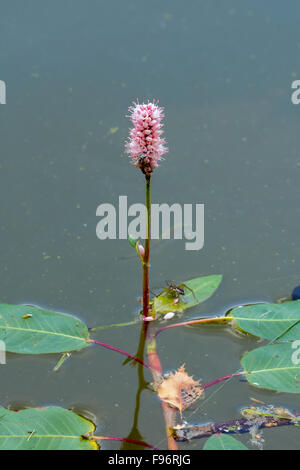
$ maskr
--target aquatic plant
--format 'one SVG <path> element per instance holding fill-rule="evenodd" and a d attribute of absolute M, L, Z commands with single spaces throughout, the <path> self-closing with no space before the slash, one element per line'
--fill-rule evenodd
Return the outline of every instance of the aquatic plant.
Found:
<path fill-rule="evenodd" d="M 299 413 L 270 404 L 244 407 L 241 411 L 242 417 L 221 423 L 189 424 L 182 420 L 184 411 L 217 384 L 243 377 L 253 387 L 281 392 L 300 393 L 300 360 L 293 358 L 294 344 L 300 336 L 300 310 L 299 289 L 294 289 L 291 300 L 287 299 L 281 303 L 262 303 L 236 307 L 220 316 L 197 317 L 179 321 L 175 318 L 185 313 L 210 297 L 220 285 L 223 276 L 214 274 L 183 281 L 178 284 L 171 281 L 150 299 L 149 281 L 151 202 L 151 176 L 168 150 L 162 132 L 164 112 L 157 102 L 135 103 L 129 109 L 132 124 L 126 149 L 132 162 L 144 174 L 146 185 L 147 233 L 144 247 L 141 241 L 129 237 L 129 243 L 133 246 L 142 265 L 143 277 L 143 305 L 141 318 L 131 321 L 88 328 L 83 321 L 73 316 L 40 308 L 35 306 L 0 304 L 0 353 L 1 340 L 5 341 L 6 351 L 21 354 L 62 354 L 53 371 L 59 370 L 73 351 L 80 351 L 93 345 L 108 349 L 126 357 L 125 364 L 129 362 L 137 364 L 139 386 L 136 397 L 136 409 L 132 428 L 128 437 L 104 436 L 95 436 L 96 426 L 90 421 L 69 410 L 57 407 L 33 408 L 16 412 L 2 408 L 0 424 L 0 449 L 76 449 L 97 450 L 102 440 L 120 441 L 123 449 L 133 446 L 141 448 L 154 448 L 153 444 L 145 443 L 138 429 L 138 415 L 141 403 L 141 392 L 149 387 L 144 375 L 145 371 L 152 374 L 152 389 L 159 398 L 165 422 L 167 442 L 170 450 L 178 450 L 178 442 L 208 437 L 203 449 L 248 449 L 244 445 L 228 434 L 250 433 L 254 445 L 263 446 L 261 430 L 290 425 L 299 426 Z M 215 325 L 219 328 L 231 328 L 269 342 L 246 353 L 241 360 L 241 368 L 204 384 L 187 373 L 183 364 L 173 372 L 165 373 L 159 356 L 156 342 L 158 336 L 176 328 L 198 328 L 207 325 Z M 136 355 L 132 353 L 90 337 L 97 332 L 107 328 L 123 328 L 140 323 L 141 327 L 140 337 Z M 164 323 L 174 319 L 174 323 Z"/>
<path fill-rule="evenodd" d="M 153 101 L 145 104 L 134 103 L 129 108 L 129 116 L 133 126 L 129 134 L 129 138 L 125 145 L 126 151 L 131 159 L 133 164 L 142 171 L 145 176 L 146 186 L 147 231 L 145 243 L 145 248 L 137 242 L 137 246 L 143 266 L 143 314 L 145 318 L 149 316 L 149 264 L 150 250 L 151 228 L 151 177 L 154 169 L 158 167 L 158 163 L 162 158 L 162 156 L 168 152 L 165 139 L 161 137 L 163 124 L 164 113 L 163 108 L 158 106 L 158 102 Z"/>

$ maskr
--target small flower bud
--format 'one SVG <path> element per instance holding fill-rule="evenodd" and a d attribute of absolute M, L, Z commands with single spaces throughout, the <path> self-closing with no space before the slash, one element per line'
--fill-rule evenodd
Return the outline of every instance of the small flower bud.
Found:
<path fill-rule="evenodd" d="M 169 312 L 165 315 L 164 316 L 164 320 L 168 320 L 172 319 L 175 315 L 175 313 L 173 312 Z"/>
<path fill-rule="evenodd" d="M 142 259 L 143 258 L 144 258 L 145 253 L 145 249 L 144 249 L 143 245 L 141 245 L 138 241 L 138 245 L 137 248 L 139 253 Z"/>

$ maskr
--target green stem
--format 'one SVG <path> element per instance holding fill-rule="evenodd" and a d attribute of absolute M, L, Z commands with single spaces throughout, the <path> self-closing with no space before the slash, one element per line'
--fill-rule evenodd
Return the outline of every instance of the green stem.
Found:
<path fill-rule="evenodd" d="M 63 364 L 67 358 L 68 359 L 71 355 L 71 353 L 67 352 L 63 354 L 59 360 L 56 365 L 53 369 L 54 372 L 57 372 Z"/>
<path fill-rule="evenodd" d="M 151 176 L 145 175 L 146 183 L 146 197 L 147 219 L 147 231 L 145 243 L 145 254 L 143 260 L 143 316 L 148 317 L 150 312 L 149 301 L 149 269 L 150 247 L 151 225 Z"/>
<path fill-rule="evenodd" d="M 88 331 L 95 331 L 99 330 L 112 328 L 117 327 L 129 326 L 136 325 L 138 324 L 136 320 L 127 322 L 124 323 L 112 324 L 95 327 L 92 328 Z"/>

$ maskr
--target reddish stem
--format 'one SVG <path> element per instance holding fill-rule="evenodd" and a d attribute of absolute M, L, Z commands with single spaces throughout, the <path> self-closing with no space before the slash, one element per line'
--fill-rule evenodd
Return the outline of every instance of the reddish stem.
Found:
<path fill-rule="evenodd" d="M 145 367 L 149 369 L 151 369 L 151 366 L 137 357 L 132 354 L 118 348 L 114 347 L 102 342 L 95 340 L 90 339 L 87 341 L 104 347 L 108 349 L 119 353 L 123 355 L 132 359 L 141 364 Z"/>
<path fill-rule="evenodd" d="M 147 236 L 145 240 L 145 253 L 143 257 L 143 316 L 148 317 L 150 312 L 149 311 L 149 267 L 150 249 L 151 227 L 151 176 L 145 176 L 146 182 L 146 198 L 147 220 Z"/>
<path fill-rule="evenodd" d="M 143 314 L 144 318 L 148 317 L 150 313 L 149 296 L 149 269 L 150 249 L 151 227 L 151 175 L 146 175 L 146 197 L 147 219 L 147 237 L 145 241 L 145 253 L 143 259 Z M 148 353 L 148 357 L 152 374 L 155 382 L 161 379 L 162 372 L 162 367 L 156 350 L 155 337 L 150 333 L 147 347 Z M 173 450 L 178 450 L 177 444 L 171 434 L 170 429 L 175 423 L 177 411 L 169 407 L 165 402 L 161 401 L 161 405 L 165 422 L 166 431 L 168 442 L 168 449 Z"/>
<path fill-rule="evenodd" d="M 236 372 L 231 374 L 230 374 L 226 376 L 219 378 L 203 386 L 203 389 L 205 389 L 220 382 L 227 380 L 235 376 L 238 376 L 244 374 L 244 372 Z"/>
<path fill-rule="evenodd" d="M 163 371 L 160 359 L 157 353 L 155 337 L 152 333 L 152 325 L 150 325 L 150 331 L 148 339 L 147 348 L 148 359 L 151 366 L 151 369 L 154 381 L 157 385 L 159 383 L 162 377 L 162 371 Z M 172 435 L 171 430 L 176 422 L 177 410 L 171 407 L 165 402 L 161 400 L 161 406 L 165 423 L 165 427 L 169 450 L 178 450 L 178 446 L 175 440 Z"/>

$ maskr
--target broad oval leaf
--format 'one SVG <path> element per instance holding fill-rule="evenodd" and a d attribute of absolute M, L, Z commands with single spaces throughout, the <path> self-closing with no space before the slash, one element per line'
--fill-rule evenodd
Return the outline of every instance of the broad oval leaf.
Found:
<path fill-rule="evenodd" d="M 98 445 L 93 441 L 80 437 L 83 435 L 94 432 L 95 426 L 92 422 L 66 409 L 55 407 L 49 407 L 45 408 L 39 408 L 27 409 L 15 412 L 4 408 L 0 408 L 0 450 L 95 450 L 99 449 Z"/>
<path fill-rule="evenodd" d="M 293 342 L 285 342 L 258 348 L 244 355 L 241 361 L 243 367 L 248 381 L 253 385 L 258 387 L 282 392 L 293 393 L 300 393 L 300 361 L 296 358 L 297 351 L 293 346 Z"/>
<path fill-rule="evenodd" d="M 183 287 L 186 286 L 184 295 L 180 296 L 180 301 L 174 304 L 174 298 L 168 292 L 164 292 L 153 300 L 153 308 L 155 313 L 162 314 L 167 313 L 171 311 L 179 313 L 200 303 L 208 299 L 216 291 L 222 280 L 222 275 L 212 275 L 195 278 L 178 285 Z"/>
<path fill-rule="evenodd" d="M 274 341 L 276 339 L 283 341 L 295 340 L 300 338 L 300 300 L 296 301 L 291 301 L 280 304 L 274 304 L 268 303 L 243 306 L 234 308 L 230 313 L 230 314 L 238 328 L 246 332 L 259 337 Z"/>
<path fill-rule="evenodd" d="M 86 325 L 75 317 L 68 315 L 47 310 L 33 306 L 0 304 L 0 340 L 5 341 L 6 351 L 24 354 L 37 354 L 56 353 L 82 349 L 88 345 L 88 329 Z"/>
<path fill-rule="evenodd" d="M 248 450 L 248 448 L 243 444 L 239 441 L 229 435 L 221 434 L 222 435 L 215 436 L 211 436 L 205 443 L 203 450 Z"/>

